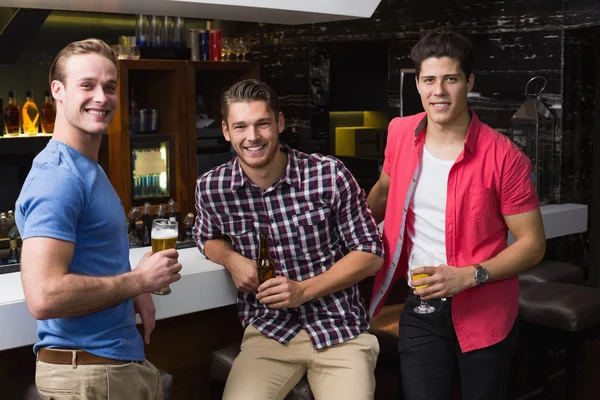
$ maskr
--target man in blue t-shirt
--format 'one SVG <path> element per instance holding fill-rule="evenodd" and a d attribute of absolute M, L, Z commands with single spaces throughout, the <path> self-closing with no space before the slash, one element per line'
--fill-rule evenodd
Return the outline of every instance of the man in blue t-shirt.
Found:
<path fill-rule="evenodd" d="M 140 315 L 144 329 L 144 339 L 148 344 L 155 322 L 155 310 L 150 292 L 180 279 L 177 251 L 172 249 L 144 256 L 133 272 L 129 263 L 129 249 L 124 211 L 119 198 L 97 160 L 102 136 L 106 132 L 118 106 L 116 56 L 108 45 L 96 38 L 69 44 L 60 51 L 50 69 L 50 83 L 57 110 L 54 136 L 47 146 L 35 159 L 17 202 L 16 221 L 23 240 L 21 272 L 27 306 L 38 322 L 39 342 L 33 347 L 37 355 L 36 384 L 42 399 L 83 399 L 162 399 L 162 387 L 157 369 L 145 359 L 142 338 L 136 328 L 134 310 Z"/>

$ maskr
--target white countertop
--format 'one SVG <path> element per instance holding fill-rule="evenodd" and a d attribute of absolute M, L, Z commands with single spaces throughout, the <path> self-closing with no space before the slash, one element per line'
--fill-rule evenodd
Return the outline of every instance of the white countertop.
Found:
<path fill-rule="evenodd" d="M 182 279 L 171 285 L 172 294 L 165 296 L 152 295 L 156 308 L 156 319 L 162 319 L 233 304 L 236 302 L 237 292 L 228 272 L 221 266 L 205 258 L 197 248 L 179 249 L 179 260 L 183 266 L 181 271 Z M 0 274 L 0 350 L 14 348 L 32 344 L 37 341 L 37 322 L 29 312 L 26 305 L 19 272 Z M 149 248 L 130 249 L 130 262 L 134 269 L 143 255 Z"/>
<path fill-rule="evenodd" d="M 166 296 L 153 296 L 157 312 L 157 320 L 228 305 L 235 303 L 237 293 L 229 274 L 223 267 L 207 259 L 195 248 L 179 249 L 179 259 L 183 266 L 181 280 L 171 285 L 172 293 Z M 0 351 L 32 344 L 37 341 L 36 322 L 29 312 L 26 306 L 19 272 L 0 274 Z M 571 204 L 560 205 L 549 205 L 541 207 L 546 235 L 548 239 L 587 231 L 587 205 Z M 139 248 L 130 250 L 130 262 L 134 268 L 148 248 Z M 513 235 L 509 234 L 509 243 Z"/>

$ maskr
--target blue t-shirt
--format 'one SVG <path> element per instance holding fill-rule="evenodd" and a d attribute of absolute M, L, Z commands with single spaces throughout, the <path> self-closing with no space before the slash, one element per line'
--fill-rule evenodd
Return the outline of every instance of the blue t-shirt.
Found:
<path fill-rule="evenodd" d="M 119 198 L 103 170 L 97 163 L 62 142 L 51 139 L 46 148 L 36 156 L 16 204 L 16 222 L 23 240 L 34 237 L 45 237 L 69 241 L 75 244 L 73 258 L 68 268 L 69 273 L 92 276 L 105 276 L 122 274 L 130 271 L 126 218 Z M 143 341 L 135 326 L 133 300 L 129 300 L 100 312 L 73 318 L 61 318 L 38 321 L 38 334 L 40 341 L 33 346 L 36 353 L 40 347 L 75 349 L 81 349 L 99 356 L 115 359 L 140 361 L 144 359 Z"/>

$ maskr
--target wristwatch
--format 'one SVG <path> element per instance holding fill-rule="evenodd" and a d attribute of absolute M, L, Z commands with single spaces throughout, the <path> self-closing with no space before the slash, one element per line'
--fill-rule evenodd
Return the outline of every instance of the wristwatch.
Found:
<path fill-rule="evenodd" d="M 478 264 L 476 264 L 472 265 L 476 268 L 474 274 L 474 279 L 477 283 L 479 285 L 484 283 L 487 282 L 489 276 L 487 271 L 482 265 Z"/>

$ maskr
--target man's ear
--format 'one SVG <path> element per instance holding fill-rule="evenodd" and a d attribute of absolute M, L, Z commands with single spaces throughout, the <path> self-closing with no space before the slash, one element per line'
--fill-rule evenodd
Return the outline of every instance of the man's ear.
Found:
<path fill-rule="evenodd" d="M 228 127 L 227 123 L 224 119 L 222 122 L 222 131 L 225 139 L 229 142 L 231 141 Z"/>
<path fill-rule="evenodd" d="M 285 127 L 285 120 L 282 112 L 279 112 L 277 122 L 278 133 L 282 133 L 284 131 Z"/>
<path fill-rule="evenodd" d="M 62 82 L 61 82 L 57 80 L 53 80 L 51 86 L 51 94 L 55 101 L 64 101 L 64 96 L 65 88 Z"/>
<path fill-rule="evenodd" d="M 468 80 L 468 92 L 471 92 L 474 86 L 475 79 L 475 75 L 472 73 L 471 73 Z"/>

